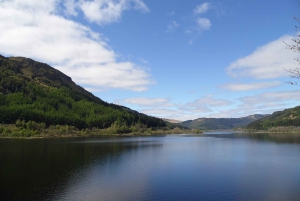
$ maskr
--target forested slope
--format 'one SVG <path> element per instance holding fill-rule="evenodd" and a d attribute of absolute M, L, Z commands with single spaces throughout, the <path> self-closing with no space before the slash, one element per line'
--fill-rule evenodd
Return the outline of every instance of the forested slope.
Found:
<path fill-rule="evenodd" d="M 243 127 L 254 121 L 263 117 L 267 116 L 268 115 L 254 114 L 256 115 L 251 115 L 246 117 L 236 118 L 199 118 L 194 120 L 190 120 L 182 122 L 181 124 L 191 129 L 213 130 L 224 129 L 232 129 L 238 127 Z"/>
<path fill-rule="evenodd" d="M 166 126 L 165 122 L 158 118 L 148 116 L 118 105 L 110 104 L 103 101 L 74 83 L 71 78 L 46 64 L 22 57 L 4 57 L 0 55 L 0 122 L 6 124 L 14 123 L 18 120 L 33 121 L 40 123 L 45 123 L 47 125 L 72 125 L 79 129 L 86 128 L 108 128 L 115 122 L 129 126 L 137 124 L 142 124 L 148 127 L 162 127 Z"/>
<path fill-rule="evenodd" d="M 283 127 L 292 126 L 300 126 L 300 106 L 299 106 L 292 108 L 281 111 L 274 112 L 272 115 L 265 117 L 251 123 L 247 126 L 248 129 L 252 129 L 265 130 L 272 127 L 276 127 L 285 126 Z"/>

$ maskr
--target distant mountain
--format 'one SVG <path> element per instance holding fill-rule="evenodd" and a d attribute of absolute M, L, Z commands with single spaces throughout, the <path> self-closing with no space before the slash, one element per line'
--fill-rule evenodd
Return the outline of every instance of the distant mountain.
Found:
<path fill-rule="evenodd" d="M 194 120 L 190 120 L 182 122 L 181 124 L 189 128 L 190 129 L 212 130 L 225 129 L 232 129 L 238 127 L 243 127 L 254 121 L 269 115 L 254 114 L 256 115 L 251 115 L 246 117 L 238 118 L 199 118 Z"/>
<path fill-rule="evenodd" d="M 183 122 L 183 121 L 176 120 L 172 119 L 169 119 L 163 118 L 163 120 L 170 123 L 174 123 L 177 124 Z"/>
<path fill-rule="evenodd" d="M 299 106 L 292 108 L 281 111 L 274 112 L 273 114 L 260 119 L 256 121 L 251 122 L 247 127 L 248 129 L 252 129 L 263 130 L 273 127 L 286 126 L 300 126 L 300 106 Z"/>
<path fill-rule="evenodd" d="M 88 128 L 107 128 L 116 122 L 120 124 L 129 126 L 137 124 L 142 124 L 148 127 L 165 127 L 166 123 L 163 120 L 143 114 L 125 107 L 107 103 L 74 83 L 71 78 L 57 70 L 46 64 L 38 62 L 28 58 L 20 57 L 5 57 L 0 55 L 0 122 L 6 124 L 14 124 L 18 119 L 26 121 L 34 121 L 40 123 L 44 123 L 47 125 L 71 125 L 79 129 Z"/>

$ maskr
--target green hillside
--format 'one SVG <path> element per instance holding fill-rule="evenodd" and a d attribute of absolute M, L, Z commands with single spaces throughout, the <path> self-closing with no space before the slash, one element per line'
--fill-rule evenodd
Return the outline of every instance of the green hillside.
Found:
<path fill-rule="evenodd" d="M 194 120 L 190 120 L 182 122 L 181 124 L 191 129 L 211 130 L 228 129 L 232 129 L 238 127 L 243 127 L 254 121 L 263 117 L 267 115 L 264 115 L 256 114 L 250 116 L 239 118 L 199 118 Z"/>
<path fill-rule="evenodd" d="M 165 122 L 158 118 L 148 116 L 118 105 L 109 104 L 96 97 L 92 94 L 74 83 L 71 78 L 46 64 L 34 61 L 34 60 L 22 57 L 11 57 L 7 58 L 0 55 L 0 123 L 5 124 L 14 124 L 17 120 L 32 121 L 39 123 L 45 123 L 46 126 L 53 125 L 68 125 L 73 126 L 79 129 L 90 128 L 109 128 L 113 123 L 126 126 L 130 126 L 138 124 L 149 128 L 162 127 L 166 126 Z"/>
<path fill-rule="evenodd" d="M 292 108 L 281 111 L 274 112 L 272 115 L 262 118 L 249 124 L 247 127 L 249 129 L 265 130 L 270 128 L 272 127 L 276 127 L 285 126 L 283 127 L 292 126 L 300 126 L 300 106 L 299 106 Z"/>

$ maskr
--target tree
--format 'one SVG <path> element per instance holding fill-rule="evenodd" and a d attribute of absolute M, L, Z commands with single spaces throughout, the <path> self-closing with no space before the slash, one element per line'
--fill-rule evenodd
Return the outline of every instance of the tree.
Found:
<path fill-rule="evenodd" d="M 287 49 L 292 50 L 292 51 L 300 53 L 300 26 L 295 26 L 297 33 L 297 37 L 291 40 L 295 43 L 292 45 L 288 45 L 290 44 L 284 43 L 287 45 Z M 289 69 L 285 71 L 288 71 L 290 74 L 290 78 L 293 78 L 300 79 L 300 67 L 297 67 L 293 69 Z M 288 81 L 287 83 L 291 84 L 292 85 L 298 85 L 298 83 L 294 81 Z M 300 58 L 295 58 L 295 60 L 300 66 Z M 296 17 L 293 18 L 300 24 L 300 19 Z"/>

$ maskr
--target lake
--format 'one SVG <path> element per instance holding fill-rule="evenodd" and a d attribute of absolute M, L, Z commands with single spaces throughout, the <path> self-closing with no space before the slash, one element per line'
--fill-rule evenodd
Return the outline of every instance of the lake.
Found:
<path fill-rule="evenodd" d="M 293 137 L 276 139 L 260 135 L 248 137 L 219 132 L 220 133 L 208 133 L 201 136 L 193 135 L 176 135 L 141 137 L 117 137 L 30 139 L 0 139 L 0 200 L 82 200 L 133 201 L 162 201 L 201 200 L 208 201 L 223 200 L 248 200 L 265 201 L 300 200 L 300 141 Z"/>

